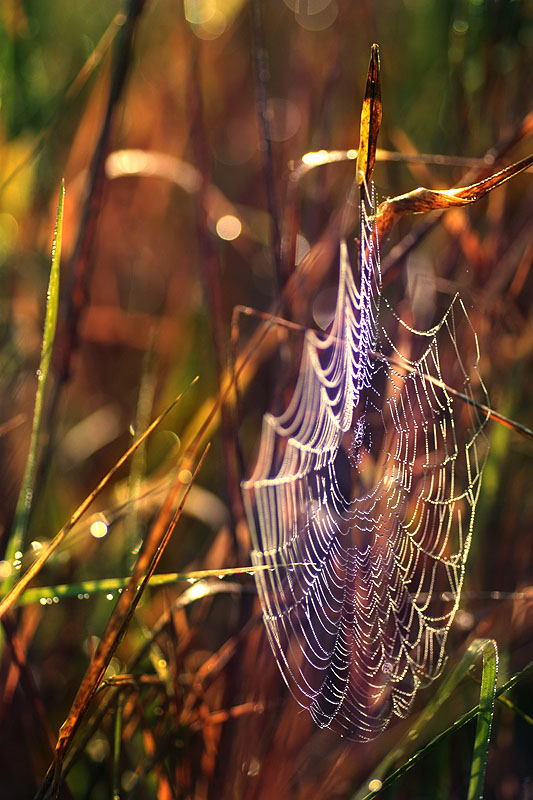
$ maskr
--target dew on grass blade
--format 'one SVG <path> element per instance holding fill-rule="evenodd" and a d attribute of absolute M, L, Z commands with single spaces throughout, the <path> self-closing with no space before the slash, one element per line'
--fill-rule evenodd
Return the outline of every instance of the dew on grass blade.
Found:
<path fill-rule="evenodd" d="M 108 522 L 103 515 L 100 515 L 92 521 L 89 528 L 91 536 L 97 539 L 103 538 L 107 535 L 109 528 Z"/>

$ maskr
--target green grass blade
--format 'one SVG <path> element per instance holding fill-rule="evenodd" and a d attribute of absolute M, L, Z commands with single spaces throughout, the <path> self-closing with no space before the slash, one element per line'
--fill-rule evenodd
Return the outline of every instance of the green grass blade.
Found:
<path fill-rule="evenodd" d="M 125 577 L 89 580 L 71 584 L 61 584 L 27 589 L 21 597 L 18 604 L 23 605 L 38 603 L 45 605 L 50 605 L 62 599 L 76 597 L 80 599 L 85 599 L 96 594 L 106 593 L 112 595 L 123 590 L 130 581 L 131 576 Z M 150 580 L 150 587 L 168 586 L 180 582 L 197 584 L 208 579 L 220 579 L 250 572 L 253 568 L 241 568 L 214 570 L 203 570 L 185 573 L 178 573 L 154 574 Z M 250 590 L 255 591 L 255 587 L 242 585 L 242 591 Z M 206 585 L 201 588 L 205 593 L 209 593 Z M 234 588 L 237 584 L 223 584 Z"/>
<path fill-rule="evenodd" d="M 480 800 L 483 795 L 483 787 L 494 709 L 498 668 L 498 650 L 495 642 L 490 640 L 483 652 L 483 667 L 480 696 L 480 710 L 478 714 L 468 793 L 467 800 Z"/>
<path fill-rule="evenodd" d="M 117 699 L 117 705 L 115 718 L 113 744 L 113 781 L 112 796 L 113 800 L 120 800 L 121 795 L 120 770 L 120 758 L 122 734 L 122 728 L 124 699 L 123 694 L 119 692 Z"/>
<path fill-rule="evenodd" d="M 368 783 L 364 784 L 351 800 L 370 800 L 378 795 L 381 790 L 387 788 L 397 781 L 431 750 L 435 748 L 442 740 L 473 719 L 485 709 L 488 714 L 488 692 L 484 695 L 484 686 L 481 690 L 480 704 L 457 720 L 445 730 L 430 740 L 426 745 L 422 745 L 423 738 L 427 738 L 427 730 L 437 712 L 448 699 L 473 666 L 482 658 L 485 665 L 485 653 L 492 652 L 497 671 L 497 648 L 494 640 L 476 639 L 470 646 L 456 667 L 439 688 L 435 696 L 427 705 L 416 721 L 413 727 L 399 744 L 382 761 L 373 771 Z M 391 767 L 406 755 L 407 748 L 416 747 L 418 743 L 419 749 L 394 771 L 389 773 Z M 476 737 L 471 772 L 473 774 L 476 755 L 482 756 L 481 743 L 476 753 L 478 738 L 476 731 Z M 489 684 L 491 675 L 489 666 L 484 674 L 485 679 Z M 484 768 L 481 776 L 481 784 L 484 776 Z M 486 727 L 482 730 L 486 734 Z M 492 710 L 489 717 L 492 719 Z M 488 737 L 486 743 L 488 748 Z"/>
<path fill-rule="evenodd" d="M 62 241 L 62 232 L 65 188 L 62 180 L 59 197 L 52 251 L 52 260 L 47 295 L 46 309 L 40 363 L 37 374 L 38 380 L 29 450 L 23 479 L 15 513 L 13 529 L 6 553 L 6 559 L 11 565 L 22 557 L 17 554 L 24 550 L 26 533 L 34 490 L 34 483 L 37 461 L 40 430 L 46 385 L 50 366 L 55 335 L 59 297 L 60 262 Z M 6 580 L 6 590 L 13 582 L 13 573 Z"/>

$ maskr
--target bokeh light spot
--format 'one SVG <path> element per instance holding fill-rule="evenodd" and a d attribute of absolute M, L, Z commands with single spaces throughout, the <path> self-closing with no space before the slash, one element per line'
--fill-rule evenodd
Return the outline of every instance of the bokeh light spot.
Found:
<path fill-rule="evenodd" d="M 233 215 L 224 215 L 217 220 L 216 227 L 216 231 L 219 237 L 227 241 L 231 241 L 237 238 L 241 233 L 242 229 L 242 225 L 239 219 Z"/>

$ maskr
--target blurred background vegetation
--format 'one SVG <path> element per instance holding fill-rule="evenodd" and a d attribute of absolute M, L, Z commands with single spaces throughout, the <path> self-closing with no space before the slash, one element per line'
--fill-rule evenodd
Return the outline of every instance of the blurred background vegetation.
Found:
<path fill-rule="evenodd" d="M 4 0 L 0 9 L 0 534 L 7 545 L 28 450 L 56 206 L 62 176 L 66 186 L 61 298 L 55 369 L 60 378 L 42 443 L 42 458 L 21 568 L 25 568 L 148 422 L 197 374 L 201 376 L 128 473 L 125 469 L 96 504 L 109 526 L 101 539 L 90 521 L 80 525 L 38 579 L 42 585 L 126 576 L 162 496 L 131 502 L 132 494 L 160 483 L 175 463 L 176 443 L 204 399 L 217 394 L 218 369 L 229 361 L 231 311 L 238 303 L 266 311 L 277 296 L 276 268 L 262 163 L 265 151 L 258 115 L 256 64 L 263 43 L 268 62 L 267 115 L 271 131 L 273 200 L 283 232 L 289 164 L 311 150 L 356 148 L 360 108 L 371 42 L 380 43 L 384 118 L 379 145 L 392 150 L 480 158 L 498 146 L 505 165 L 531 152 L 530 82 L 533 44 L 533 6 L 523 0 L 268 0 L 254 35 L 251 0 L 154 0 L 146 3 Z M 69 773 L 64 795 L 79 798 L 136 797 L 349 798 L 406 729 L 402 724 L 371 745 L 345 744 L 327 732 L 314 731 L 285 691 L 263 635 L 251 578 L 244 576 L 235 589 L 174 611 L 163 635 L 138 665 L 137 675 L 153 679 L 121 693 L 123 738 L 119 756 L 113 742 L 118 700 L 112 704 Z M 460 290 L 480 342 L 482 375 L 494 408 L 531 427 L 533 346 L 531 217 L 533 208 L 532 176 L 525 173 L 467 211 L 453 210 L 397 265 L 392 295 L 401 300 L 421 271 L 449 298 Z M 494 637 L 499 646 L 504 679 L 532 660 L 533 514 L 531 442 L 490 422 L 491 453 L 485 473 L 463 601 L 448 647 L 453 660 L 474 636 Z M 21 684 L 5 647 L 0 675 L 0 798 L 33 797 L 51 760 L 50 745 L 68 711 L 116 595 L 88 592 L 89 597 L 26 606 L 12 618 L 34 687 Z M 218 432 L 159 572 L 247 565 L 248 533 L 235 513 L 238 472 L 229 469 Z M 487 777 L 487 797 L 526 798 L 533 792 L 532 721 L 507 706 L 497 709 Z M 392 789 L 397 797 L 463 797 L 474 730 L 468 727 L 445 742 Z M 323 167 L 301 181 L 299 258 L 317 242 L 350 185 L 353 164 Z M 379 200 L 424 185 L 450 187 L 462 179 L 467 167 L 384 164 L 375 167 Z M 250 468 L 260 432 L 260 415 L 274 400 L 275 361 L 264 364 L 241 402 L 239 428 L 245 470 Z M 106 677 L 124 670 L 158 619 L 184 590 L 178 585 L 148 591 Z M 122 68 L 126 80 L 113 99 L 103 181 L 94 191 L 97 219 L 81 263 L 75 252 L 95 153 L 104 125 L 109 92 Z M 65 376 L 60 377 L 68 308 L 73 296 L 73 269 L 83 263 L 82 300 Z M 475 686 L 458 692 L 435 729 L 439 731 L 475 702 Z M 422 223 L 419 218 L 403 221 L 382 248 L 383 259 Z M 532 680 L 518 685 L 511 699 L 524 714 L 533 715 Z M 241 326 L 239 349 L 258 323 L 247 321 Z M 129 50 L 125 45 L 134 13 L 135 30 Z M 432 687 L 420 697 L 419 708 L 431 697 Z"/>

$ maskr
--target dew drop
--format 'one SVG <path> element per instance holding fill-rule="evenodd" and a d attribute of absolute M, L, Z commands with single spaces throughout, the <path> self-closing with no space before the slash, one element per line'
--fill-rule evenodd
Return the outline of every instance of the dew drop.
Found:
<path fill-rule="evenodd" d="M 92 522 L 90 526 L 90 533 L 95 539 L 100 539 L 106 536 L 109 528 L 107 520 L 102 516 L 100 516 Z"/>
<path fill-rule="evenodd" d="M 45 597 L 41 597 L 39 601 L 41 605 L 46 605 L 47 603 L 47 599 Z"/>
<path fill-rule="evenodd" d="M 184 484 L 188 484 L 191 482 L 192 478 L 192 474 L 190 470 L 186 469 L 182 469 L 179 474 L 179 480 Z"/>
<path fill-rule="evenodd" d="M 257 776 L 260 772 L 261 768 L 261 764 L 256 758 L 252 758 L 246 771 L 248 776 L 253 777 Z"/>
<path fill-rule="evenodd" d="M 58 596 L 54 596 L 52 599 L 52 602 L 56 604 L 59 603 L 59 598 Z"/>
<path fill-rule="evenodd" d="M 381 790 L 382 786 L 383 785 L 381 780 L 376 778 L 375 778 L 370 781 L 368 785 L 368 789 L 372 792 L 376 792 Z"/>
<path fill-rule="evenodd" d="M 113 593 L 107 593 L 106 595 L 106 599 L 109 600 L 113 600 L 114 596 Z"/>

